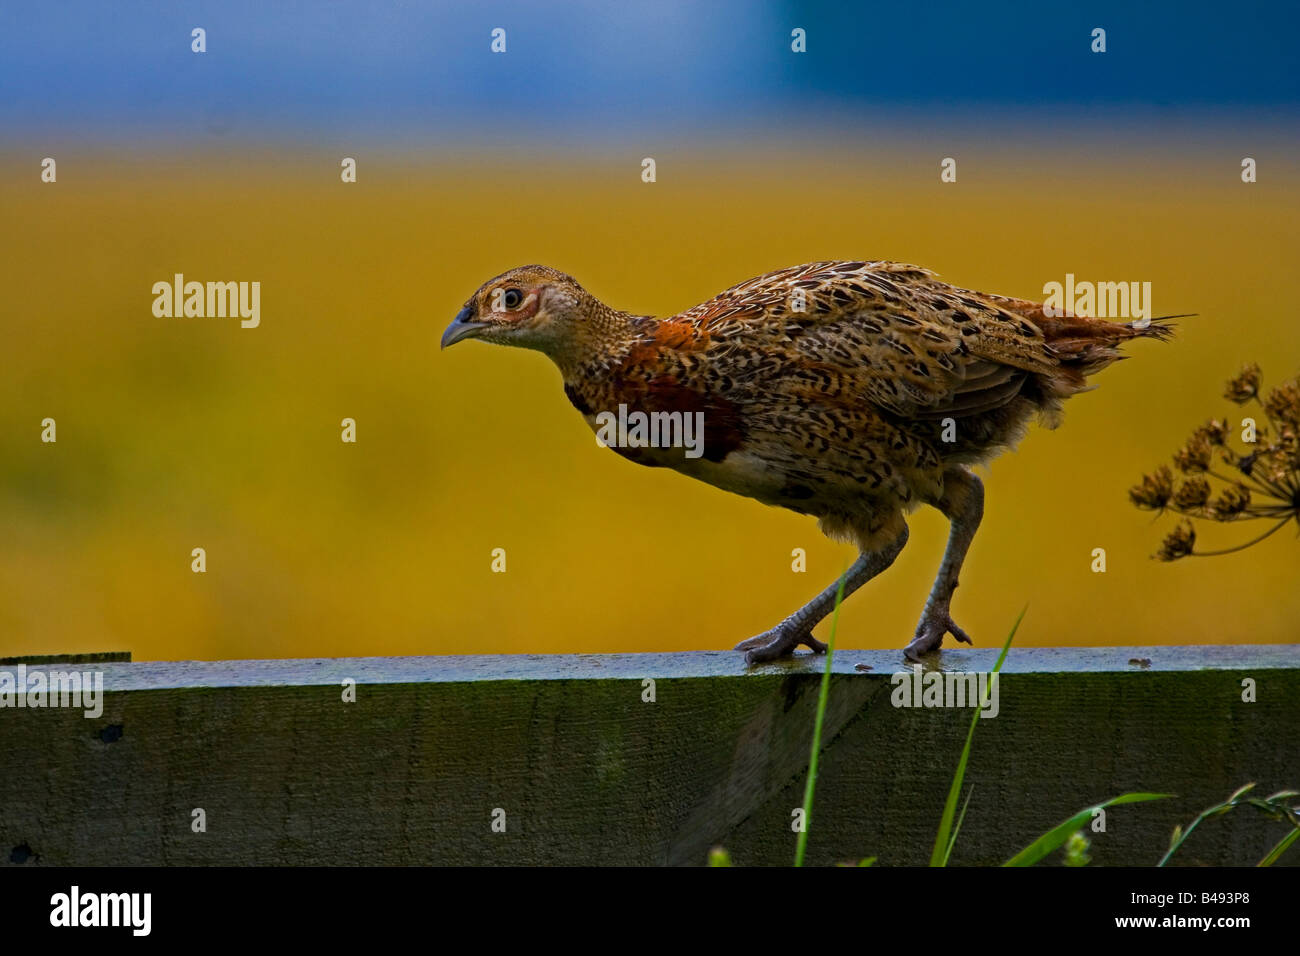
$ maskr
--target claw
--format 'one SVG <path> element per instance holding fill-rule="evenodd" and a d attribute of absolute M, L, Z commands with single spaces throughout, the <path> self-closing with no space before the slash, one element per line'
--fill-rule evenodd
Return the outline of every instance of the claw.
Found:
<path fill-rule="evenodd" d="M 795 648 L 800 645 L 805 645 L 811 648 L 814 653 L 824 653 L 828 646 L 807 633 L 800 633 L 778 627 L 741 642 L 734 649 L 745 651 L 745 660 L 747 664 L 761 663 L 792 655 Z"/>
<path fill-rule="evenodd" d="M 947 629 L 957 641 L 964 643 L 973 645 L 973 641 L 967 633 L 957 625 L 949 618 L 948 620 Z"/>
<path fill-rule="evenodd" d="M 745 640 L 737 644 L 733 649 L 739 651 L 745 651 L 761 647 L 771 642 L 774 638 L 774 631 L 768 631 Z"/>
<path fill-rule="evenodd" d="M 944 635 L 950 633 L 957 641 L 968 644 L 974 644 L 969 635 L 954 622 L 949 612 L 945 610 L 936 612 L 927 612 L 923 615 L 913 639 L 903 651 L 908 660 L 919 661 L 922 655 L 934 652 L 940 649 Z"/>

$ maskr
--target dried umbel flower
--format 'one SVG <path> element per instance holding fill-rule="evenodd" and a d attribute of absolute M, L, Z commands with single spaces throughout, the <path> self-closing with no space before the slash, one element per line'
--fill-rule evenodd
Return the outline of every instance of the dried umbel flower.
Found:
<path fill-rule="evenodd" d="M 1300 384 L 1292 380 L 1269 392 L 1263 403 L 1265 411 L 1274 422 L 1295 427 L 1300 425 Z"/>
<path fill-rule="evenodd" d="M 1204 439 L 1209 445 L 1220 448 L 1226 445 L 1229 437 L 1229 428 L 1224 420 L 1213 419 L 1201 426 L 1192 434 L 1195 439 Z"/>
<path fill-rule="evenodd" d="M 1260 484 L 1270 489 L 1277 488 L 1286 484 L 1290 473 L 1295 470 L 1291 457 L 1275 446 L 1270 446 L 1259 453 L 1251 469 L 1251 476 Z"/>
<path fill-rule="evenodd" d="M 1256 397 L 1262 380 L 1260 365 L 1253 363 L 1244 367 L 1241 372 L 1226 384 L 1224 397 L 1240 405 Z"/>
<path fill-rule="evenodd" d="M 1181 511 L 1192 511 L 1204 507 L 1213 492 L 1209 482 L 1203 475 L 1196 475 L 1187 479 L 1177 490 L 1173 498 L 1174 506 Z"/>
<path fill-rule="evenodd" d="M 1195 530 L 1190 521 L 1184 520 L 1166 537 L 1157 556 L 1161 561 L 1173 561 L 1192 554 L 1196 538 Z"/>
<path fill-rule="evenodd" d="M 1143 476 L 1142 482 L 1129 490 L 1130 501 L 1138 507 L 1149 510 L 1163 510 L 1173 495 L 1174 487 L 1174 477 L 1168 466 L 1160 466 L 1153 474 Z"/>
<path fill-rule="evenodd" d="M 1211 446 L 1204 436 L 1195 433 L 1188 441 L 1185 446 L 1175 454 L 1174 461 L 1177 468 L 1185 474 L 1192 474 L 1206 471 L 1210 465 L 1212 456 Z"/>
<path fill-rule="evenodd" d="M 1248 434 L 1241 435 L 1242 449 L 1233 448 L 1234 428 L 1226 420 L 1212 419 L 1196 428 L 1182 449 L 1173 456 L 1174 466 L 1187 477 L 1176 488 L 1173 473 L 1163 466 L 1128 492 L 1133 505 L 1148 510 L 1171 510 L 1185 517 L 1226 523 L 1263 518 L 1274 522 L 1266 532 L 1242 544 L 1222 551 L 1195 551 L 1196 531 L 1191 522 L 1184 520 L 1166 539 L 1156 557 L 1168 561 L 1191 555 L 1226 554 L 1252 546 L 1293 521 L 1300 525 L 1300 380 L 1292 379 L 1274 388 L 1261 398 L 1262 375 L 1259 366 L 1252 363 L 1226 384 L 1225 397 L 1240 404 L 1256 401 L 1269 422 L 1265 424 L 1252 415 Z M 1231 470 L 1226 475 L 1214 470 L 1222 465 Z"/>
<path fill-rule="evenodd" d="M 1285 463 L 1287 470 L 1293 472 L 1300 472 L 1300 432 L 1288 426 L 1282 429 L 1273 445 L 1275 454 L 1280 461 Z"/>
<path fill-rule="evenodd" d="M 1300 426 L 1288 426 L 1281 428 L 1275 443 L 1279 450 L 1289 455 L 1294 455 L 1300 451 Z"/>
<path fill-rule="evenodd" d="M 1250 491 L 1242 485 L 1233 485 L 1224 489 L 1214 501 L 1209 510 L 1212 517 L 1217 520 L 1224 521 L 1234 519 L 1243 514 L 1251 501 Z M 1209 489 L 1207 481 L 1206 486 L 1207 493 Z"/>

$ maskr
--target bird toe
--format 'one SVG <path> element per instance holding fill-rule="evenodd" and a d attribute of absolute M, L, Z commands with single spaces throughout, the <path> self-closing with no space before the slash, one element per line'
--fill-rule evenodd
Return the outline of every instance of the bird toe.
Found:
<path fill-rule="evenodd" d="M 946 611 L 926 613 L 919 624 L 914 638 L 904 649 L 905 656 L 911 661 L 919 661 L 923 655 L 931 653 L 940 649 L 945 634 L 951 634 L 957 641 L 968 644 L 973 644 L 971 637 L 954 622 L 950 614 Z"/>
<path fill-rule="evenodd" d="M 825 653 L 827 646 L 809 633 L 801 633 L 779 627 L 741 642 L 735 649 L 745 651 L 745 660 L 747 664 L 762 663 L 793 655 L 794 649 L 801 644 L 810 647 L 814 653 Z"/>

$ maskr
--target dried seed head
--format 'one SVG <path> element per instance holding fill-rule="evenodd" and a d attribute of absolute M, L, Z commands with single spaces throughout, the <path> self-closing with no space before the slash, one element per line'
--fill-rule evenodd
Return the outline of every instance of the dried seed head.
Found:
<path fill-rule="evenodd" d="M 1280 384 L 1265 395 L 1259 393 L 1262 377 L 1259 365 L 1251 363 L 1226 385 L 1226 398 L 1240 404 L 1255 398 L 1265 414 L 1243 422 L 1241 440 L 1248 450 L 1243 452 L 1234 447 L 1235 429 L 1226 420 L 1212 419 L 1197 427 L 1183 448 L 1173 456 L 1174 466 L 1186 476 L 1177 484 L 1167 468 L 1143 479 L 1143 483 L 1129 490 L 1130 499 L 1137 507 L 1155 510 L 1167 507 L 1189 518 L 1227 523 L 1255 519 L 1268 519 L 1275 523 L 1270 530 L 1235 547 L 1217 551 L 1195 551 L 1196 533 L 1191 521 L 1184 520 L 1168 535 L 1155 557 L 1168 562 L 1190 555 L 1217 555 L 1233 553 L 1255 545 L 1293 521 L 1300 522 L 1300 375 Z M 1237 480 L 1208 470 L 1217 459 L 1241 475 Z"/>
<path fill-rule="evenodd" d="M 1196 536 L 1195 531 L 1190 521 L 1184 520 L 1166 537 L 1156 557 L 1164 562 L 1173 561 L 1192 554 Z"/>
<path fill-rule="evenodd" d="M 1194 434 L 1194 438 L 1204 438 L 1212 447 L 1223 447 L 1227 443 L 1229 435 L 1229 428 L 1224 420 L 1213 419 L 1200 426 Z"/>
<path fill-rule="evenodd" d="M 1209 442 L 1204 436 L 1197 433 L 1190 438 L 1184 447 L 1177 452 L 1174 457 L 1174 463 L 1179 470 L 1186 474 L 1191 474 L 1203 472 L 1209 467 L 1212 456 L 1212 450 Z"/>
<path fill-rule="evenodd" d="M 1212 490 L 1209 481 L 1202 475 L 1194 475 L 1186 480 L 1177 490 L 1173 498 L 1174 506 L 1181 510 L 1195 510 L 1203 507 L 1209 499 Z"/>
<path fill-rule="evenodd" d="M 1269 392 L 1264 401 L 1264 407 L 1271 420 L 1276 423 L 1300 427 L 1300 384 L 1293 380 L 1280 385 Z"/>
<path fill-rule="evenodd" d="M 1218 520 L 1230 520 L 1243 513 L 1250 503 L 1251 497 L 1249 490 L 1242 485 L 1234 485 L 1226 488 L 1216 497 L 1209 510 L 1212 517 Z"/>
<path fill-rule="evenodd" d="M 1278 444 L 1273 444 L 1257 453 L 1256 458 L 1251 471 L 1251 475 L 1265 482 L 1284 487 L 1288 482 L 1288 476 L 1295 468 L 1291 455 Z"/>
<path fill-rule="evenodd" d="M 1244 367 L 1233 379 L 1229 380 L 1225 387 L 1224 397 L 1238 404 L 1242 404 L 1257 396 L 1262 377 L 1262 373 L 1258 364 L 1253 363 Z"/>
<path fill-rule="evenodd" d="M 1141 483 L 1129 489 L 1129 497 L 1133 504 L 1139 508 L 1150 510 L 1162 510 L 1168 503 L 1174 491 L 1174 477 L 1168 466 L 1160 466 L 1154 474 L 1143 476 Z"/>
<path fill-rule="evenodd" d="M 1288 470 L 1295 472 L 1300 472 L 1300 431 L 1291 426 L 1284 426 L 1280 432 L 1275 445 L 1279 454 L 1288 464 Z"/>

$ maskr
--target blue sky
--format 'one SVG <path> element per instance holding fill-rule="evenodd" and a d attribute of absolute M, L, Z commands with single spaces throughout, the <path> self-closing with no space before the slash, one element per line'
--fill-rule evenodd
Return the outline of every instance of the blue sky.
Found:
<path fill-rule="evenodd" d="M 112 2 L 72 0 L 65 2 L 7 2 L 0 7 L 0 128 L 112 137 L 146 131 L 183 141 L 195 135 L 274 131 L 308 140 L 365 130 L 429 137 L 457 130 L 581 130 L 654 129 L 672 133 L 726 124 L 771 127 L 785 120 L 877 110 L 922 114 L 928 110 L 987 113 L 1092 111 L 1116 115 L 1252 114 L 1293 123 L 1300 105 L 1300 74 L 1293 48 L 1300 15 L 1294 2 L 985 3 L 683 2 L 576 2 L 437 3 L 330 0 L 307 2 Z M 488 51 L 493 27 L 507 29 L 507 54 Z M 190 52 L 190 29 L 206 28 L 208 53 Z M 1091 29 L 1107 29 L 1107 53 L 1089 52 Z M 790 30 L 806 29 L 808 53 L 790 52 Z"/>

